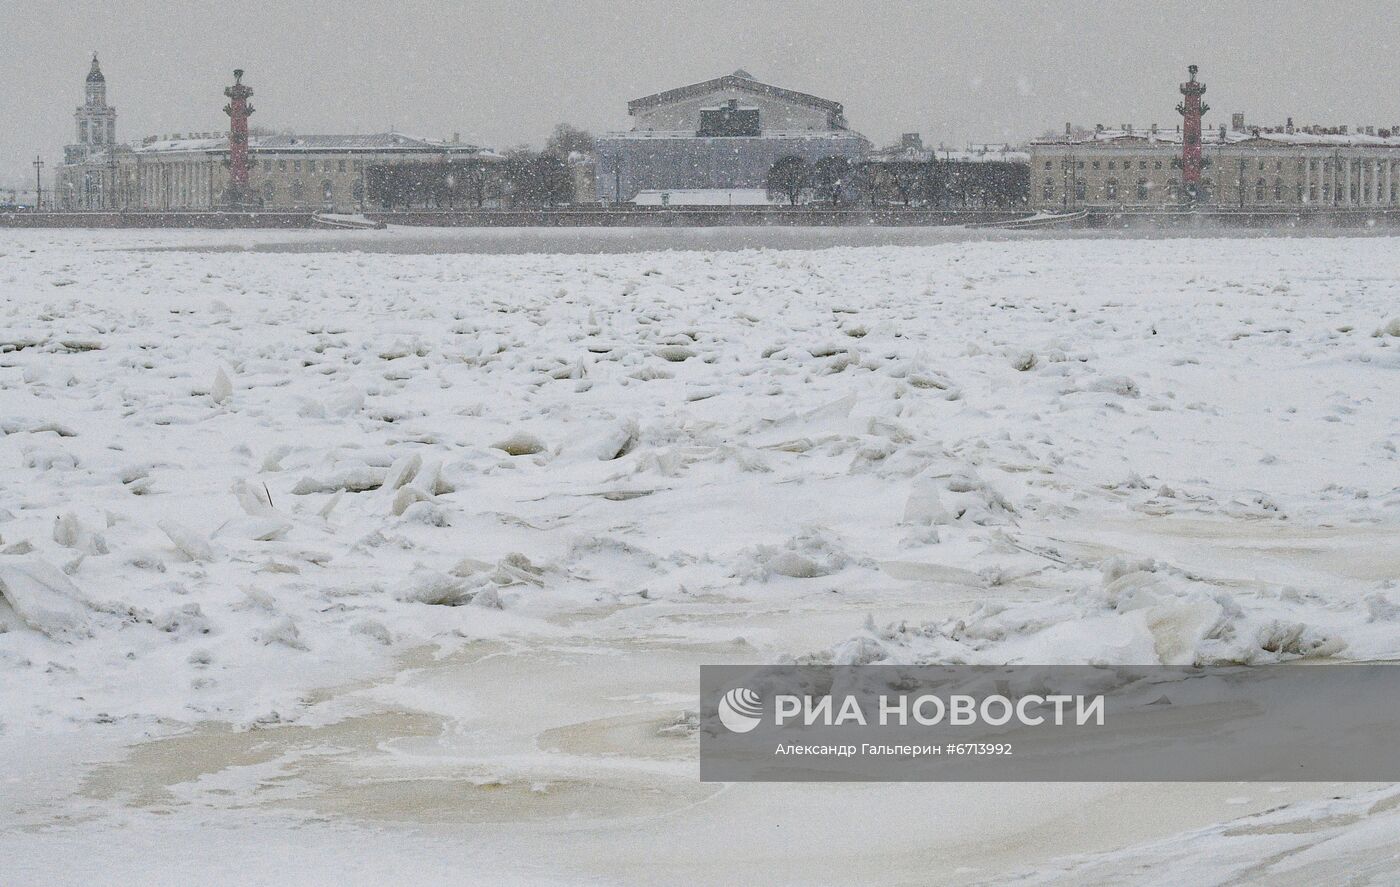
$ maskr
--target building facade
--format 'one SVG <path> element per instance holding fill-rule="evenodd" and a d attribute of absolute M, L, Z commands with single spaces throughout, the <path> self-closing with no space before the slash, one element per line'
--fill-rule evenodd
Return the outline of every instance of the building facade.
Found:
<path fill-rule="evenodd" d="M 1400 201 L 1400 138 L 1390 130 L 1348 132 L 1346 127 L 1295 129 L 1287 126 L 1239 132 L 1222 128 L 1203 136 L 1200 204 L 1222 207 L 1269 207 L 1356 208 L 1396 206 Z M 1184 202 L 1180 133 L 1135 130 L 1129 127 L 1031 142 L 1030 148 L 1032 206 L 1045 210 L 1096 207 L 1165 207 Z"/>
<path fill-rule="evenodd" d="M 105 104 L 105 82 L 95 60 L 88 76 L 85 105 L 79 109 L 79 142 L 65 150 L 65 162 L 55 170 L 53 203 L 59 210 L 156 211 L 209 210 L 227 207 L 230 202 L 229 133 L 210 132 L 148 138 L 134 148 L 115 141 L 115 111 Z M 471 160 L 498 161 L 498 155 L 458 140 L 438 141 L 391 132 L 365 135 L 252 135 L 248 140 L 250 205 L 267 210 L 355 212 L 367 205 L 367 170 L 374 166 L 436 163 Z"/>
<path fill-rule="evenodd" d="M 597 139 L 596 187 L 599 200 L 610 203 L 630 202 L 640 191 L 762 188 L 773 164 L 782 156 L 795 155 L 811 163 L 830 155 L 843 155 L 855 163 L 870 149 L 867 139 L 848 128 L 841 103 L 762 83 L 741 70 L 733 74 L 643 97 L 627 103 L 634 127 L 628 132 L 605 134 Z"/>
<path fill-rule="evenodd" d="M 1034 140 L 1029 144 L 1032 207 L 1042 210 L 1070 210 L 1089 207 L 1160 208 L 1186 204 L 1241 208 L 1385 208 L 1400 204 L 1400 127 L 1295 127 L 1291 117 L 1282 126 L 1248 126 L 1242 113 L 1233 113 L 1230 125 L 1213 130 L 1202 128 L 1199 117 L 1209 108 L 1198 100 L 1205 91 L 1193 65 L 1181 91 L 1186 100 L 1177 108 L 1187 124 L 1167 131 L 1154 124 L 1144 129 L 1126 123 L 1115 129 L 1098 125 L 1091 131 L 1077 131 L 1068 123 L 1063 134 Z"/>

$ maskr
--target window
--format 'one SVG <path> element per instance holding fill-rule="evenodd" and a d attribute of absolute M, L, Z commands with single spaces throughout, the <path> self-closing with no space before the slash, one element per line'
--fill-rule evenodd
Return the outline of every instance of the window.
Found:
<path fill-rule="evenodd" d="M 272 164 L 271 160 L 263 160 L 262 167 L 264 172 L 270 172 L 272 168 Z"/>
<path fill-rule="evenodd" d="M 1044 169 L 1048 170 L 1052 169 L 1052 161 L 1046 160 L 1044 163 Z"/>
<path fill-rule="evenodd" d="M 1084 161 L 1081 160 L 1077 162 L 1077 168 L 1080 169 L 1084 169 Z"/>
<path fill-rule="evenodd" d="M 313 159 L 307 161 L 307 171 L 312 173 L 316 172 L 317 165 L 315 160 Z"/>
<path fill-rule="evenodd" d="M 1276 178 L 1274 182 L 1274 200 L 1280 203 L 1283 199 L 1283 180 L 1280 178 Z"/>
<path fill-rule="evenodd" d="M 1139 179 L 1137 185 L 1137 199 L 1140 201 L 1147 201 L 1149 194 L 1149 187 L 1146 179 Z"/>
<path fill-rule="evenodd" d="M 1085 181 L 1081 179 L 1076 181 L 1075 186 L 1075 196 L 1077 200 L 1084 200 L 1086 195 L 1086 185 Z"/>
<path fill-rule="evenodd" d="M 273 204 L 276 193 L 275 184 L 269 180 L 263 182 L 262 189 L 263 200 L 267 204 Z"/>
<path fill-rule="evenodd" d="M 347 166 L 346 160 L 340 159 L 338 162 L 338 172 L 346 172 Z"/>
<path fill-rule="evenodd" d="M 1143 160 L 1139 162 L 1139 170 L 1145 170 L 1148 168 L 1147 161 Z"/>
<path fill-rule="evenodd" d="M 353 161 L 353 166 L 354 170 L 358 171 L 362 169 L 362 161 L 357 159 Z"/>
<path fill-rule="evenodd" d="M 1266 198 L 1266 192 L 1267 184 L 1265 179 L 1259 178 L 1257 181 L 1255 191 L 1255 198 L 1257 202 L 1263 202 Z"/>
<path fill-rule="evenodd" d="M 361 181 L 356 180 L 352 186 L 352 196 L 355 201 L 359 202 L 363 202 L 364 198 L 364 187 Z"/>
<path fill-rule="evenodd" d="M 1258 169 L 1261 171 L 1265 170 L 1266 166 L 1265 167 L 1265 162 L 1262 158 L 1258 162 Z"/>
<path fill-rule="evenodd" d="M 334 198 L 334 192 L 333 183 L 328 179 L 322 181 L 321 185 L 322 189 L 322 198 L 324 203 L 332 203 Z"/>
<path fill-rule="evenodd" d="M 1117 198 L 1118 188 L 1118 183 L 1116 179 L 1110 178 L 1105 182 L 1105 194 L 1107 199 L 1112 200 Z"/>
<path fill-rule="evenodd" d="M 293 171 L 300 172 L 302 165 L 300 160 L 293 160 Z"/>
<path fill-rule="evenodd" d="M 291 202 L 296 205 L 300 205 L 303 201 L 304 197 L 304 189 L 300 180 L 296 180 L 291 183 L 290 190 Z"/>
<path fill-rule="evenodd" d="M 1047 201 L 1054 199 L 1054 183 L 1052 178 L 1048 177 L 1044 180 L 1043 191 L 1043 199 Z"/>
<path fill-rule="evenodd" d="M 279 159 L 278 164 L 278 169 L 281 171 L 285 171 L 287 168 L 287 163 L 285 159 Z"/>
<path fill-rule="evenodd" d="M 1154 161 L 1154 169 L 1159 170 L 1163 169 L 1163 164 L 1161 160 Z"/>
<path fill-rule="evenodd" d="M 1180 195 L 1180 184 L 1177 180 L 1173 179 L 1168 181 L 1167 189 L 1169 199 L 1174 201 L 1178 199 Z"/>
<path fill-rule="evenodd" d="M 1100 169 L 1100 161 L 1092 161 L 1092 169 Z M 1110 161 L 1109 168 L 1113 168 L 1113 164 Z"/>

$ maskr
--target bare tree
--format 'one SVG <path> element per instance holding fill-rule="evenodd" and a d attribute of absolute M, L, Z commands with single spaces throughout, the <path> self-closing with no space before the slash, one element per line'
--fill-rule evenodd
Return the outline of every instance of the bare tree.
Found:
<path fill-rule="evenodd" d="M 882 164 L 885 178 L 894 196 L 907 208 L 918 195 L 920 183 L 924 176 L 924 164 L 910 160 L 897 160 Z"/>
<path fill-rule="evenodd" d="M 560 123 L 555 126 L 545 145 L 544 153 L 553 155 L 567 162 L 572 154 L 593 154 L 596 147 L 594 137 L 587 131 L 567 123 Z"/>
<path fill-rule="evenodd" d="M 852 168 L 848 158 L 838 155 L 831 155 L 820 159 L 814 166 L 812 177 L 812 187 L 821 197 L 833 207 L 839 205 L 844 193 L 850 186 L 852 175 Z"/>
<path fill-rule="evenodd" d="M 871 208 L 878 206 L 883 200 L 888 192 L 888 182 L 883 163 L 867 161 L 856 166 L 854 170 L 853 184 L 857 192 L 864 196 Z"/>
<path fill-rule="evenodd" d="M 770 169 L 767 176 L 767 193 L 770 199 L 786 198 L 791 206 L 797 206 L 804 189 L 810 185 L 812 177 L 812 168 L 804 159 L 794 155 L 785 155 L 777 160 Z"/>

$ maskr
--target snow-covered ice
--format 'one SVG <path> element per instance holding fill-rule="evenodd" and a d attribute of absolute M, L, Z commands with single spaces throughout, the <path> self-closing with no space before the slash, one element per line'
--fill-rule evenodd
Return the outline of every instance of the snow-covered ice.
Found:
<path fill-rule="evenodd" d="M 396 232 L 303 233 L 0 231 L 0 747 L 13 775 L 0 805 L 0 857 L 28 883 L 143 882 L 141 848 L 175 840 L 220 859 L 289 829 L 306 839 L 306 863 L 355 884 L 382 881 L 383 869 L 348 870 L 333 848 L 349 839 L 433 883 L 468 865 L 499 883 L 733 881 L 806 884 L 840 870 L 859 882 L 991 882 L 1061 873 L 1068 883 L 1149 883 L 1192 846 L 1232 864 L 1246 835 L 1275 861 L 1225 884 L 1309 869 L 1321 857 L 1379 859 L 1400 820 L 1391 790 L 1349 786 L 1001 787 L 995 801 L 961 786 L 710 786 L 697 783 L 687 718 L 701 661 L 1266 663 L 1308 657 L 1368 659 L 1400 656 L 1400 281 L 1393 238 L 1115 240 L 1021 237 L 862 248 L 561 254 L 361 252 Z M 758 839 L 785 824 L 798 860 L 784 862 Z M 268 856 L 267 879 L 317 883 Z M 1097 812 L 1066 825 L 1063 804 Z M 852 825 L 852 815 L 881 819 L 882 831 Z M 244 251 L 261 237 L 278 241 L 276 251 Z"/>

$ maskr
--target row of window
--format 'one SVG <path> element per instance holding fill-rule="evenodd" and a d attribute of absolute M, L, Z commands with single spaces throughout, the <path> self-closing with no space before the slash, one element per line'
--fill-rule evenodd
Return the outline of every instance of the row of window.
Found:
<path fill-rule="evenodd" d="M 290 202 L 294 204 L 304 203 L 309 189 L 303 182 L 294 179 L 288 187 Z M 277 196 L 277 186 L 272 180 L 263 181 L 261 189 L 264 202 L 275 205 Z M 321 200 L 325 203 L 332 203 L 335 198 L 335 187 L 333 182 L 328 179 L 320 183 Z M 351 195 L 353 200 L 358 201 L 362 200 L 364 195 L 364 189 L 362 184 L 356 180 L 351 187 Z"/>
<path fill-rule="evenodd" d="M 1366 160 L 1339 161 L 1335 164 L 1331 158 L 1322 158 L 1320 165 L 1323 170 L 1330 170 L 1335 166 L 1340 169 L 1348 162 L 1371 165 L 1376 161 Z M 1274 159 L 1272 165 L 1274 170 L 1280 172 L 1284 170 L 1284 159 Z M 1300 172 L 1304 170 L 1304 158 L 1300 157 L 1294 160 L 1293 167 Z M 1257 161 L 1258 171 L 1268 170 L 1269 161 L 1261 159 Z M 1118 169 L 1119 160 L 1108 160 L 1105 165 L 1108 170 Z M 1170 161 L 1171 168 L 1180 168 L 1182 164 L 1180 157 L 1173 157 Z M 1148 160 L 1137 160 L 1136 164 L 1139 171 L 1148 169 Z M 1122 160 L 1121 169 L 1126 170 L 1133 169 L 1133 160 Z M 1154 160 L 1151 167 L 1158 170 L 1163 169 L 1163 160 Z M 1085 169 L 1086 160 L 1073 161 L 1077 169 Z M 1212 158 L 1206 156 L 1203 160 L 1203 167 L 1213 166 Z M 1054 169 L 1052 160 L 1044 160 L 1044 170 Z M 1101 161 L 1094 160 L 1090 162 L 1092 169 L 1101 169 Z M 1247 168 L 1248 161 L 1241 158 L 1238 162 L 1241 169 Z"/>
<path fill-rule="evenodd" d="M 314 159 L 302 160 L 298 159 L 291 161 L 292 172 L 302 172 L 305 164 L 305 172 L 318 172 L 318 161 Z M 320 161 L 320 172 L 332 172 L 332 163 L 336 164 L 335 171 L 345 173 L 348 169 L 348 160 L 340 159 L 335 161 L 327 160 Z M 262 168 L 264 172 L 271 172 L 273 168 L 273 161 L 269 159 L 262 159 Z M 286 171 L 288 167 L 288 160 L 279 158 L 276 162 L 278 171 Z M 353 160 L 353 170 L 359 172 L 362 168 L 363 162 L 359 160 Z"/>
<path fill-rule="evenodd" d="M 1254 184 L 1254 201 L 1260 203 L 1267 202 L 1272 194 L 1273 202 L 1283 202 L 1286 188 L 1282 178 L 1274 178 L 1272 185 L 1262 176 Z M 1338 186 L 1336 195 L 1328 182 L 1319 186 L 1315 184 L 1308 188 L 1308 201 L 1317 202 L 1320 195 L 1322 203 L 1330 203 L 1334 196 L 1341 198 L 1342 186 Z M 1146 201 L 1155 186 L 1146 179 L 1138 179 L 1135 192 L 1137 201 Z M 1119 199 L 1120 183 L 1115 179 L 1107 179 L 1104 184 L 1104 198 L 1111 201 Z M 1043 183 L 1042 196 L 1045 201 L 1055 200 L 1056 186 L 1054 178 L 1046 177 Z M 1350 202 L 1359 204 L 1372 193 L 1369 188 L 1364 195 L 1356 182 L 1350 188 Z M 1081 201 L 1086 200 L 1087 184 L 1084 180 L 1076 180 L 1073 184 L 1075 199 Z M 1172 180 L 1166 183 L 1169 199 L 1176 199 L 1181 191 L 1179 181 Z M 1391 204 L 1400 203 L 1400 184 L 1392 184 L 1388 197 Z M 1292 189 L 1294 202 L 1303 203 L 1304 187 L 1300 182 Z M 1386 202 L 1386 194 L 1380 193 L 1381 201 Z M 1211 183 L 1207 180 L 1203 184 L 1207 189 Z"/>

